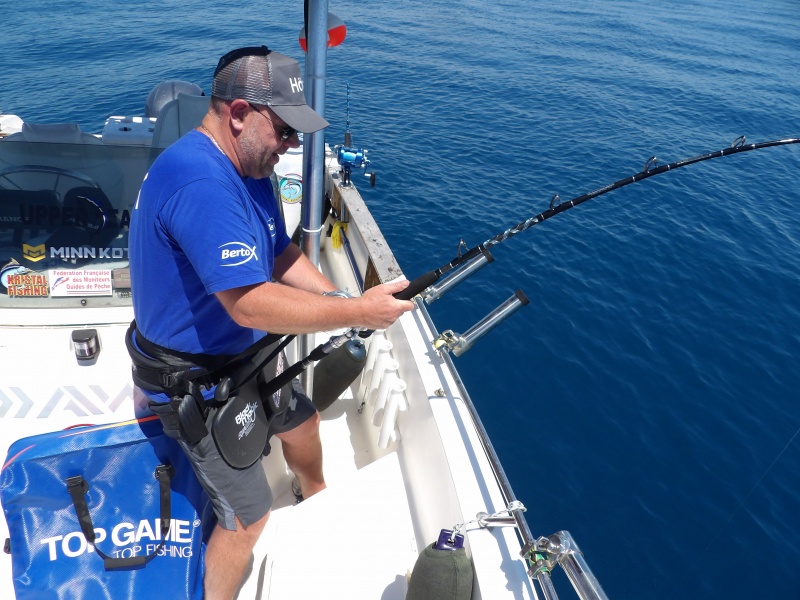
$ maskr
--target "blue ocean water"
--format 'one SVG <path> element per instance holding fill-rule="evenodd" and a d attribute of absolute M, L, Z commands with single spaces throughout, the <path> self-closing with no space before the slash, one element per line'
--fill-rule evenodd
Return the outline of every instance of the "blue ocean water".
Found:
<path fill-rule="evenodd" d="M 532 302 L 456 361 L 537 536 L 570 529 L 610 598 L 798 598 L 800 594 L 800 369 L 800 215 L 800 146 L 753 152 L 694 165 L 623 188 L 568 211 L 492 249 L 497 261 L 430 308 L 438 327 L 462 332 L 519 288 Z M 363 193 L 409 278 L 452 260 L 460 240 L 472 247 L 546 208 L 554 193 L 567 200 L 639 171 L 653 154 L 663 164 L 725 147 L 740 135 L 757 142 L 800 135 L 800 11 L 795 0 L 703 0 L 648 4 L 627 0 L 542 2 L 537 0 L 365 2 L 338 0 L 329 5 L 349 25 L 347 42 L 329 52 L 327 111 L 330 144 L 340 143 L 345 127 L 346 89 L 350 86 L 350 121 L 355 144 L 368 148 L 379 182 Z M 187 79 L 208 90 L 216 58 L 235 46 L 262 43 L 301 58 L 296 39 L 302 20 L 302 2 L 168 1 L 143 5 L 31 0 L 3 7 L 3 34 L 0 38 L 0 108 L 34 121 L 75 120 L 95 132 L 109 114 L 142 114 L 148 90 L 164 79 Z"/>

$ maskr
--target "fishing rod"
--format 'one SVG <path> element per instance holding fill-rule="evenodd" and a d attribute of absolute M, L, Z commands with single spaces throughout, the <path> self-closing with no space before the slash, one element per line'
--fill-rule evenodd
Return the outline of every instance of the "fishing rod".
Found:
<path fill-rule="evenodd" d="M 424 274 L 411 281 L 408 287 L 394 295 L 398 299 L 409 300 L 432 287 L 443 275 L 455 269 L 461 268 L 462 274 L 446 278 L 455 283 L 472 274 L 481 266 L 493 260 L 489 248 L 558 214 L 589 200 L 628 185 L 681 167 L 716 158 L 764 148 L 800 143 L 800 138 L 792 138 L 745 145 L 746 137 L 740 136 L 728 148 L 677 161 L 657 167 L 658 159 L 654 156 L 647 160 L 642 171 L 565 202 L 561 202 L 557 194 L 553 197 L 547 210 L 510 228 L 475 247 L 459 253 L 456 258 L 439 268 Z M 354 328 L 332 337 L 312 350 L 307 356 L 289 367 L 281 374 L 266 384 L 266 389 L 261 389 L 265 398 L 299 375 L 312 363 L 320 360 L 355 336 L 368 337 L 373 331 Z M 521 306 L 527 305 L 527 298 L 519 291 L 485 319 L 493 325 Z M 222 392 L 228 392 L 242 385 L 244 381 L 229 380 L 221 383 Z M 448 286 L 443 285 L 425 300 L 429 303 L 442 295 Z M 460 339 L 459 350 L 466 351 L 473 341 L 470 337 L 469 344 Z M 487 327 L 481 321 L 472 331 L 479 328 L 481 335 Z M 469 339 L 469 333 L 459 338 Z"/>
<path fill-rule="evenodd" d="M 307 369 L 309 365 L 322 359 L 351 339 L 355 338 L 362 331 L 358 328 L 351 328 L 343 333 L 333 336 L 313 349 L 310 353 L 287 368 L 271 380 L 263 383 L 259 389 L 259 393 L 262 398 L 267 398 L 297 377 Z M 228 377 L 217 388 L 221 389 L 220 398 L 227 398 L 231 391 L 241 387 L 246 380 L 240 382 Z M 283 346 L 296 336 L 290 334 L 284 341 Z M 266 364 L 265 363 L 253 370 L 253 374 Z"/>
<path fill-rule="evenodd" d="M 410 299 L 428 289 L 445 274 L 470 262 L 469 271 L 473 272 L 491 260 L 490 248 L 521 232 L 582 203 L 612 191 L 660 174 L 703 161 L 764 148 L 800 143 L 800 138 L 791 138 L 751 144 L 746 144 L 746 136 L 740 136 L 728 148 L 658 166 L 658 159 L 654 156 L 646 160 L 643 171 L 562 203 L 558 195 L 554 195 L 547 210 L 520 223 L 487 240 L 481 244 L 462 253 L 461 249 L 463 242 L 459 245 L 458 256 L 443 266 L 422 275 L 411 281 L 408 287 L 394 295 L 399 299 Z M 435 293 L 433 297 L 434 301 L 442 293 Z"/>

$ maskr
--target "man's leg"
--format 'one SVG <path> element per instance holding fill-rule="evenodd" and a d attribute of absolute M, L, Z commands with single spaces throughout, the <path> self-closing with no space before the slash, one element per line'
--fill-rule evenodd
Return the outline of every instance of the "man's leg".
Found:
<path fill-rule="evenodd" d="M 281 441 L 285 459 L 290 469 L 295 473 L 305 499 L 326 488 L 323 474 L 322 463 L 322 450 L 319 432 L 320 415 L 316 412 L 299 426 L 286 432 L 275 434 Z"/>
<path fill-rule="evenodd" d="M 236 531 L 227 530 L 217 524 L 210 538 L 205 552 L 205 574 L 204 578 L 205 600 L 231 600 L 241 585 L 243 577 L 252 557 L 252 551 L 269 517 L 269 511 L 262 519 L 245 528 L 236 517 Z"/>
<path fill-rule="evenodd" d="M 206 573 L 204 578 L 205 600 L 231 600 L 241 584 L 243 577 L 252 557 L 252 551 L 269 518 L 268 514 L 245 529 L 236 517 L 237 531 L 231 531 L 217 525 L 207 545 L 205 556 Z M 309 497 L 325 488 L 322 466 L 322 451 L 319 433 L 319 414 L 315 412 L 311 417 L 290 431 L 276 434 L 282 442 L 284 457 L 297 478 L 305 498 Z"/>

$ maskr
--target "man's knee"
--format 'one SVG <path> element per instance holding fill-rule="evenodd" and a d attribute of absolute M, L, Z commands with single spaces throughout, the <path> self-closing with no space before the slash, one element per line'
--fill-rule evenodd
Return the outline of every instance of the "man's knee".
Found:
<path fill-rule="evenodd" d="M 224 544 L 226 539 L 230 541 L 226 543 L 234 543 L 234 544 L 252 548 L 254 546 L 265 527 L 270 515 L 270 510 L 264 516 L 257 521 L 246 526 L 242 524 L 238 517 L 235 517 L 236 530 L 225 529 L 218 523 L 215 532 L 220 541 Z"/>
<path fill-rule="evenodd" d="M 320 417 L 318 412 L 315 412 L 305 421 L 293 429 L 288 431 L 276 434 L 278 438 L 287 443 L 300 442 L 304 439 L 318 434 L 320 422 Z"/>

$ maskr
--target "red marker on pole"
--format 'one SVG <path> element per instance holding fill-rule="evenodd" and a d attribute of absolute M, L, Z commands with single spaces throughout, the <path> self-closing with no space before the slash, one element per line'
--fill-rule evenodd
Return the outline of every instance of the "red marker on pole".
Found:
<path fill-rule="evenodd" d="M 329 12 L 327 24 L 328 41 L 327 45 L 329 48 L 338 46 L 343 42 L 346 36 L 346 25 L 339 17 Z M 301 28 L 299 35 L 299 43 L 303 51 L 307 53 L 307 44 L 305 32 L 305 28 Z"/>

